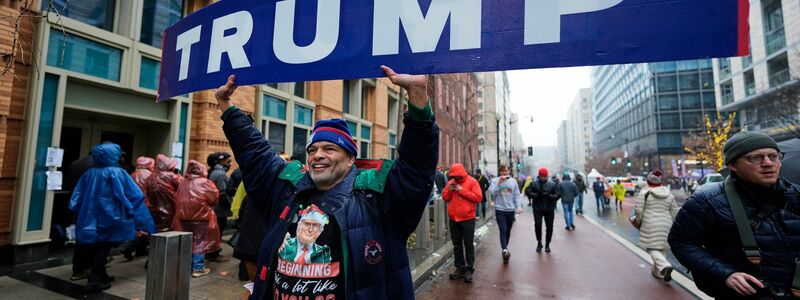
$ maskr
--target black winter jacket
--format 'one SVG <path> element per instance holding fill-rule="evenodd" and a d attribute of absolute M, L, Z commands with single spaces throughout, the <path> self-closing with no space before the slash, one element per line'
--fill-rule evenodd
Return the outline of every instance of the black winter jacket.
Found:
<path fill-rule="evenodd" d="M 533 209 L 539 211 L 554 211 L 555 209 L 556 203 L 561 196 L 559 186 L 554 182 L 548 179 L 547 181 L 543 183 L 538 179 L 534 179 L 525 191 L 527 197 L 532 200 Z"/>
<path fill-rule="evenodd" d="M 730 299 L 741 298 L 734 291 L 725 286 L 724 281 L 731 273 L 744 272 L 766 281 L 775 289 L 786 290 L 791 286 L 794 268 L 794 261 L 800 250 L 800 211 L 800 189 L 782 178 L 768 193 L 761 192 L 752 193 L 740 181 L 735 184 L 744 204 L 747 216 L 751 219 L 758 214 L 760 205 L 765 199 L 756 199 L 771 194 L 781 196 L 786 200 L 772 199 L 788 204 L 776 210 L 754 228 L 753 232 L 763 260 L 759 266 L 753 265 L 746 259 L 732 212 L 722 182 L 706 185 L 689 197 L 677 216 L 670 231 L 668 241 L 676 258 L 691 271 L 698 287 L 706 293 L 719 299 Z"/>

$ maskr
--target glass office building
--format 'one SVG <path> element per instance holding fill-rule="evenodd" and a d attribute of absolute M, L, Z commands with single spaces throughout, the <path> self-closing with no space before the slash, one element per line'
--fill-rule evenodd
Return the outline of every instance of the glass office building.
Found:
<path fill-rule="evenodd" d="M 609 153 L 615 151 L 622 151 L 634 156 L 647 158 L 650 166 L 670 167 L 672 159 L 686 159 L 681 142 L 683 134 L 703 127 L 703 115 L 716 116 L 716 104 L 712 63 L 710 59 L 639 64 L 614 65 L 594 67 L 592 71 L 592 77 L 594 120 L 594 145 L 596 153 Z"/>

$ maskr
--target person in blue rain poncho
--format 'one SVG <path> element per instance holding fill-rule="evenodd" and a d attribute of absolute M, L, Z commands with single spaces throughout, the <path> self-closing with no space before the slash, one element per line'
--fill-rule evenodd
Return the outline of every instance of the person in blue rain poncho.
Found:
<path fill-rule="evenodd" d="M 154 222 L 144 202 L 144 195 L 130 176 L 120 167 L 119 160 L 122 154 L 121 147 L 112 143 L 104 143 L 94 147 L 91 153 L 95 165 L 83 174 L 76 185 L 69 204 L 69 209 L 77 214 L 76 229 L 77 242 L 80 246 L 76 256 L 91 266 L 91 271 L 86 288 L 88 293 L 95 293 L 109 288 L 114 277 L 108 275 L 105 267 L 106 259 L 112 247 L 116 244 L 155 232 Z"/>

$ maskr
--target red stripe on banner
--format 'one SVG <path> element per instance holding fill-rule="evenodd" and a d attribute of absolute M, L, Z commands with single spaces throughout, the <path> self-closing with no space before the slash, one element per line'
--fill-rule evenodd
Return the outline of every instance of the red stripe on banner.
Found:
<path fill-rule="evenodd" d="M 739 0 L 738 11 L 738 44 L 737 51 L 739 56 L 744 56 L 749 55 L 749 24 L 748 20 L 749 12 L 749 0 Z"/>
<path fill-rule="evenodd" d="M 328 131 L 336 133 L 345 137 L 354 145 L 356 145 L 355 141 L 354 141 L 350 135 L 345 132 L 342 131 L 334 128 L 326 127 L 321 127 L 317 129 L 316 128 L 315 132 L 320 131 Z"/>

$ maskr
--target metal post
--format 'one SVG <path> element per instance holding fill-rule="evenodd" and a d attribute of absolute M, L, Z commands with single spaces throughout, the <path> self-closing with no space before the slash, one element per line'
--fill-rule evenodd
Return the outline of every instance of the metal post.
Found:
<path fill-rule="evenodd" d="M 429 216 L 428 210 L 429 211 L 428 205 L 426 205 L 423 213 L 423 217 L 420 221 L 415 231 L 416 235 L 416 242 L 414 248 L 421 249 L 429 249 L 430 237 L 429 224 L 430 220 L 426 217 Z"/>
<path fill-rule="evenodd" d="M 150 247 L 148 259 L 149 263 L 147 273 L 145 300 L 160 300 L 173 299 L 184 300 L 189 299 L 190 278 L 191 274 L 192 233 L 171 231 L 152 235 L 150 239 Z"/>

